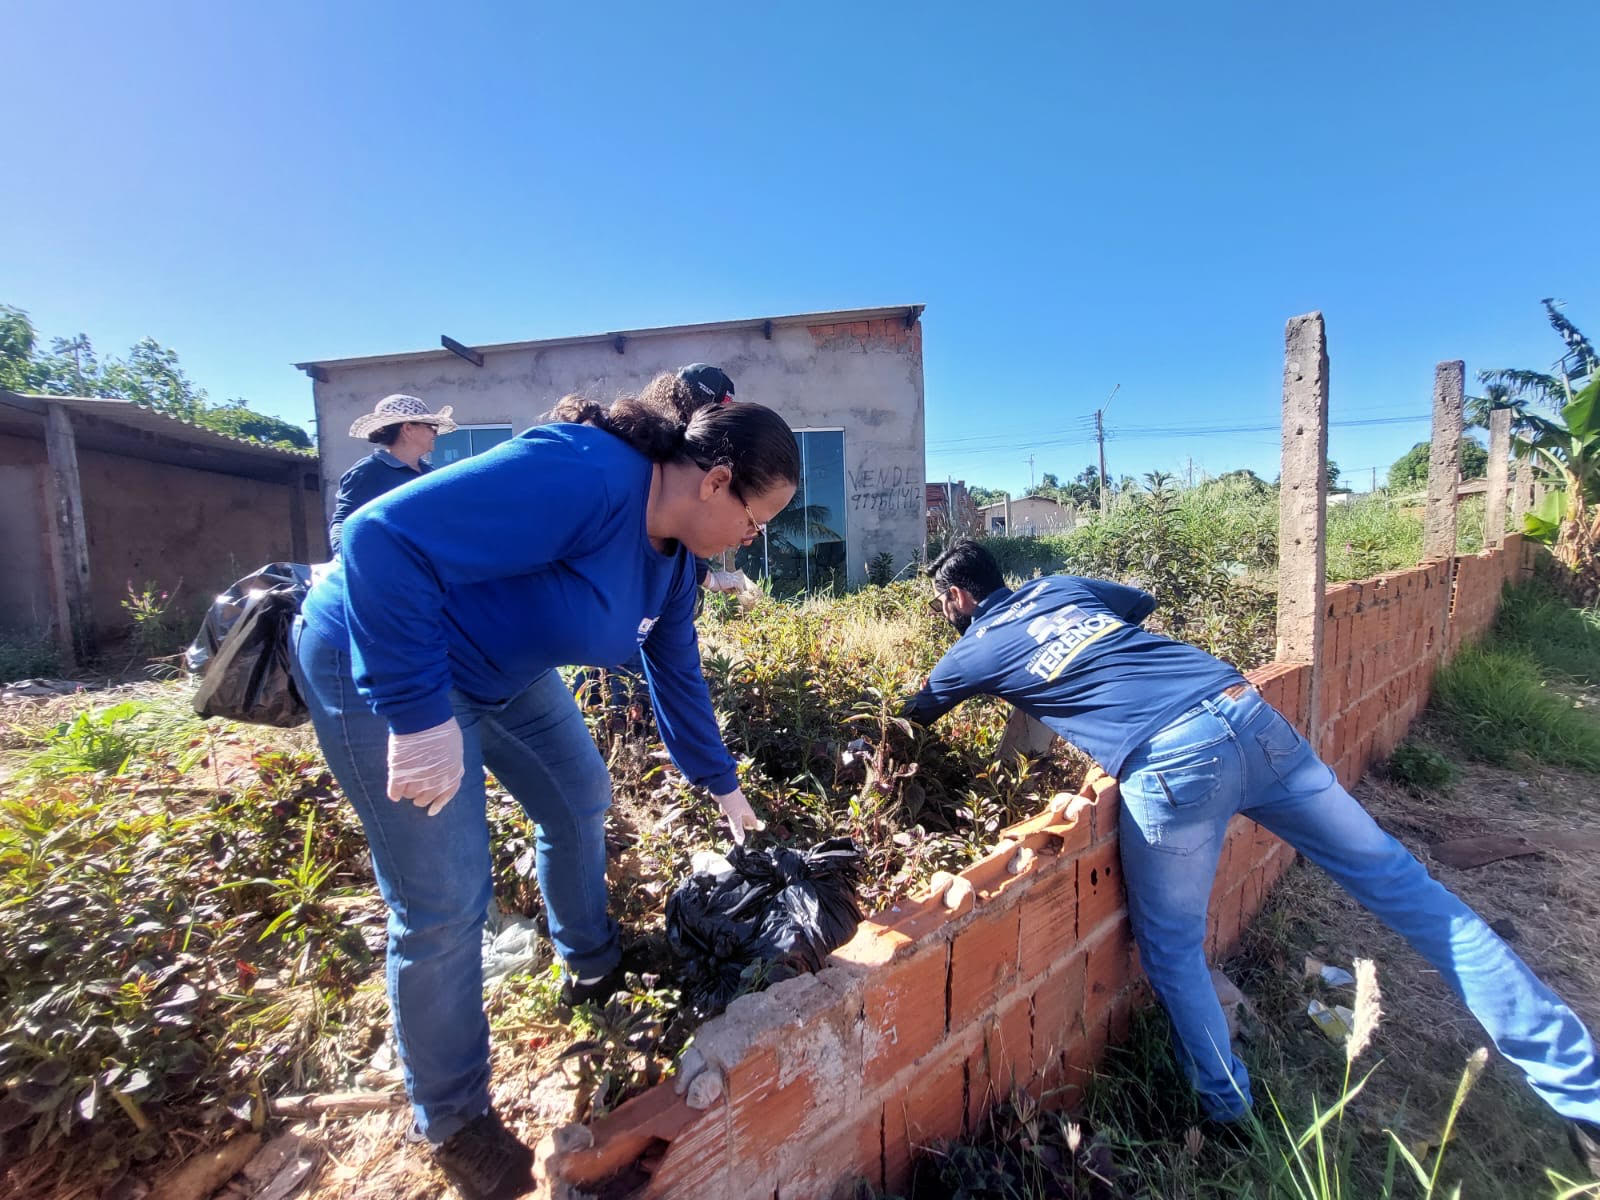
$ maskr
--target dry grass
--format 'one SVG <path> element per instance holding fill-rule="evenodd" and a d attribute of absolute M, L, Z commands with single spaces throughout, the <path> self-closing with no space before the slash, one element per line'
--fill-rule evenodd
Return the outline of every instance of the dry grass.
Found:
<path fill-rule="evenodd" d="M 1344 1059 L 1305 1019 L 1306 987 L 1299 968 L 1305 954 L 1347 966 L 1359 956 L 1374 959 L 1383 994 L 1383 1014 L 1367 1062 L 1382 1062 L 1349 1110 L 1367 1153 L 1381 1163 L 1384 1129 L 1392 1127 L 1410 1144 L 1435 1143 L 1464 1066 L 1487 1037 L 1434 969 L 1317 868 L 1300 862 L 1285 878 L 1228 970 L 1255 1001 L 1269 1032 L 1250 1057 L 1259 1080 L 1281 1100 L 1338 1094 Z M 1415 798 L 1396 786 L 1367 777 L 1354 792 L 1381 823 L 1427 864 L 1432 874 L 1492 923 L 1509 922 L 1511 946 L 1595 1030 L 1600 1024 L 1600 893 L 1600 853 L 1553 851 L 1462 870 L 1443 866 L 1428 857 L 1429 844 L 1462 836 L 1591 830 L 1596 809 L 1594 776 L 1533 765 L 1518 771 L 1468 764 L 1452 793 Z M 1545 1166 L 1574 1175 L 1561 1121 L 1532 1094 L 1513 1067 L 1496 1057 L 1459 1117 L 1446 1172 L 1462 1177 L 1468 1198 L 1548 1196 Z"/>

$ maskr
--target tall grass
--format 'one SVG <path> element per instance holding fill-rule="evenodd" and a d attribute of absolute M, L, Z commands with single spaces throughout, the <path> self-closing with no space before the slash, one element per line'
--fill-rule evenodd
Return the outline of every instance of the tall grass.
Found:
<path fill-rule="evenodd" d="M 1278 497 L 1276 490 L 1232 481 L 1217 481 L 1170 494 L 1170 518 L 1220 567 L 1235 576 L 1268 575 L 1277 567 Z M 1326 531 L 1328 581 L 1358 579 L 1419 564 L 1423 550 L 1422 508 L 1379 493 L 1355 496 L 1328 508 Z M 1149 516 L 1147 495 L 1122 496 L 1107 517 L 1096 517 L 1070 533 L 1024 538 L 991 538 L 986 542 L 1008 575 L 1020 578 L 1059 572 L 1091 574 L 1102 568 L 1116 545 L 1133 539 Z M 1477 553 L 1484 544 L 1484 504 L 1481 497 L 1467 497 L 1458 507 L 1458 553 Z"/>
<path fill-rule="evenodd" d="M 1495 641 L 1503 646 L 1515 647 L 1533 657 L 1545 671 L 1586 684 L 1600 683 L 1600 610 L 1575 608 L 1539 582 L 1506 588 L 1494 630 Z"/>
<path fill-rule="evenodd" d="M 1433 708 L 1446 719 L 1461 747 L 1473 758 L 1503 766 L 1524 757 L 1545 764 L 1600 772 L 1600 720 L 1547 683 L 1541 673 L 1539 660 L 1527 649 L 1514 646 L 1464 646 L 1436 677 Z"/>

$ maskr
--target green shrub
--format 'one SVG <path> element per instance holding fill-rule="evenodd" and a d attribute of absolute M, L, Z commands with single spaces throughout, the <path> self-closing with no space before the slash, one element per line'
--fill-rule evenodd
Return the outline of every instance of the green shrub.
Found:
<path fill-rule="evenodd" d="M 1455 764 L 1440 751 L 1424 743 L 1408 739 L 1397 747 L 1382 768 L 1386 777 L 1415 795 L 1428 791 L 1443 791 L 1451 787 L 1460 772 Z"/>
<path fill-rule="evenodd" d="M 0 683 L 11 682 L 34 677 L 54 677 L 60 672 L 60 653 L 54 642 L 43 634 L 33 636 L 11 635 L 0 639 Z"/>
<path fill-rule="evenodd" d="M 1521 648 L 1464 646 L 1436 677 L 1433 705 L 1465 752 L 1482 761 L 1503 765 L 1524 758 L 1541 763 L 1600 772 L 1600 721 L 1545 682 L 1536 659 Z"/>
<path fill-rule="evenodd" d="M 1534 657 L 1545 671 L 1588 684 L 1600 682 L 1600 609 L 1574 607 L 1556 594 L 1547 584 L 1537 581 L 1506 588 L 1494 630 L 1496 643 L 1517 647 Z"/>

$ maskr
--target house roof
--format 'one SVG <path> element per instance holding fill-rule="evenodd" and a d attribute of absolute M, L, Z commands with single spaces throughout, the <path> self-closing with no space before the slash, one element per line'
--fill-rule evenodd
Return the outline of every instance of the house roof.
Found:
<path fill-rule="evenodd" d="M 613 343 L 619 338 L 626 340 L 696 333 L 709 333 L 806 325 L 835 324 L 899 318 L 906 320 L 908 329 L 919 318 L 926 306 L 919 304 L 829 311 L 671 326 L 633 329 L 466 347 L 470 351 L 482 355 L 591 343 Z M 388 363 L 452 358 L 456 352 L 443 348 L 346 358 L 311 360 L 293 364 L 311 375 L 316 371 Z"/>
<path fill-rule="evenodd" d="M 1008 503 L 1014 508 L 1026 503 L 1041 503 L 1061 508 L 1059 502 L 1050 497 L 1034 495 L 1012 498 Z M 1008 502 L 1004 501 L 997 501 L 979 508 L 979 513 L 986 513 L 992 511 L 1003 512 Z"/>
<path fill-rule="evenodd" d="M 282 481 L 296 466 L 311 468 L 317 457 L 314 451 L 291 451 L 212 430 L 121 399 L 48 396 L 0 391 L 0 434 L 44 439 L 49 408 L 58 407 L 69 413 L 76 442 L 83 449 L 259 479 Z"/>

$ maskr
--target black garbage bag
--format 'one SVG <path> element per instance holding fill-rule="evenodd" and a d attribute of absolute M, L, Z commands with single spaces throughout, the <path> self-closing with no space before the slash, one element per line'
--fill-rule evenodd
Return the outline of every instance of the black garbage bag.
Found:
<path fill-rule="evenodd" d="M 189 670 L 202 676 L 192 706 L 202 717 L 220 716 L 245 722 L 283 727 L 302 725 L 309 713 L 293 682 L 290 667 L 290 629 L 310 586 L 310 567 L 301 564 L 273 563 L 234 583 L 214 601 L 184 659 Z"/>
<path fill-rule="evenodd" d="M 677 888 L 667 903 L 666 922 L 669 945 L 684 963 L 681 980 L 687 1004 L 701 1020 L 716 1014 L 736 995 L 801 973 L 820 970 L 826 955 L 853 935 L 862 917 L 855 892 L 861 869 L 860 853 L 851 838 L 835 838 L 801 852 L 781 847 L 768 851 L 736 847 L 726 856 L 733 870 L 724 874 L 696 873 Z"/>

